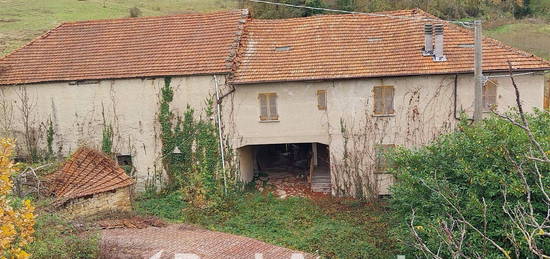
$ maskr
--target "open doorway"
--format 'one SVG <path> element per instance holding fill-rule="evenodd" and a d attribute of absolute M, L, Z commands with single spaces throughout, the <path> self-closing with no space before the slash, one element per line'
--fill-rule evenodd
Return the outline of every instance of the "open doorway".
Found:
<path fill-rule="evenodd" d="M 309 166 L 309 162 L 312 150 L 311 144 L 303 143 L 299 143 L 297 144 L 282 144 L 262 145 L 258 145 L 255 150 L 256 158 L 256 168 L 259 174 L 268 174 L 273 176 L 278 175 L 291 175 L 301 179 L 306 177 Z"/>
<path fill-rule="evenodd" d="M 262 189 L 261 186 L 275 186 L 275 194 L 281 196 L 289 195 L 298 196 L 306 196 L 312 192 L 328 193 L 331 191 L 330 178 L 330 170 L 329 149 L 328 145 L 317 143 L 286 143 L 282 144 L 254 145 L 241 148 L 241 162 L 246 161 L 246 165 L 241 164 L 241 171 L 245 170 L 253 171 L 254 177 L 250 177 L 256 181 L 257 188 Z"/>

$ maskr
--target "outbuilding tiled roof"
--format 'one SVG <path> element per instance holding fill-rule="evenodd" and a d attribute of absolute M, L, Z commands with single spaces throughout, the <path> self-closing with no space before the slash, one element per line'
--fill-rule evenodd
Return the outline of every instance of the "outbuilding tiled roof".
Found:
<path fill-rule="evenodd" d="M 63 167 L 50 178 L 51 183 L 49 187 L 57 199 L 64 201 L 114 190 L 132 185 L 134 182 L 116 162 L 100 152 L 86 147 L 82 147 L 75 152 L 63 166 Z"/>
<path fill-rule="evenodd" d="M 237 59 L 237 67 L 232 81 L 237 84 L 242 83 L 351 78 L 456 73 L 473 72 L 473 48 L 468 44 L 473 44 L 473 32 L 455 25 L 442 21 L 414 19 L 405 19 L 383 16 L 372 16 L 360 14 L 346 14 L 344 15 L 323 15 L 301 18 L 270 20 L 253 19 L 247 23 Z M 483 71 L 508 71 L 507 61 L 511 61 L 514 69 L 527 70 L 550 70 L 550 63 L 528 53 L 504 45 L 496 40 L 485 38 L 483 42 Z M 444 24 L 444 52 L 447 58 L 447 62 L 434 62 L 431 57 L 421 56 L 424 43 L 424 23 Z M 437 18 L 418 9 L 395 11 L 384 13 L 393 16 L 403 16 L 433 19 Z"/>
<path fill-rule="evenodd" d="M 190 14 L 160 17 L 133 18 L 74 22 L 63 23 L 16 51 L 0 59 L 0 85 L 58 81 L 116 78 L 225 73 L 230 72 L 232 59 L 237 48 L 241 32 L 248 17 L 247 9 L 203 14 Z"/>

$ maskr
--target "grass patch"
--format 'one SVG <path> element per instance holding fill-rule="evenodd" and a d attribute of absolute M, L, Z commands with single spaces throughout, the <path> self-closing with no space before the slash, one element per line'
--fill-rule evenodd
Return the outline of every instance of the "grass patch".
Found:
<path fill-rule="evenodd" d="M 182 210 L 185 206 L 185 204 L 181 197 L 181 194 L 178 192 L 172 192 L 172 193 L 165 195 L 146 194 L 138 199 L 134 202 L 134 207 L 135 211 L 139 214 L 152 215 L 169 221 L 176 222 L 181 222 L 184 216 Z"/>
<path fill-rule="evenodd" d="M 503 42 L 504 43 L 511 46 L 534 54 L 545 59 L 550 60 L 550 24 L 540 22 L 536 23 L 518 22 L 520 23 L 507 24 L 492 28 L 484 32 L 488 36 Z"/>
<path fill-rule="evenodd" d="M 98 232 L 94 231 L 86 231 L 78 229 L 58 215 L 50 213 L 45 213 L 38 216 L 36 220 L 34 238 L 33 242 L 28 245 L 27 252 L 31 253 L 33 258 L 97 258 L 99 255 L 99 244 L 100 236 Z"/>
<path fill-rule="evenodd" d="M 195 12 L 206 12 L 227 9 L 233 9 L 237 7 L 237 2 L 233 0 L 158 0 L 154 1 L 138 0 L 36 0 L 29 4 L 28 0 L 0 0 L 0 56 L 8 53 L 64 21 L 73 21 L 130 17 L 130 8 L 138 7 L 141 12 L 142 16 L 155 16 L 171 14 Z"/>
<path fill-rule="evenodd" d="M 293 197 L 283 200 L 270 195 L 266 195 L 255 192 L 250 192 L 227 201 L 220 207 L 208 210 L 184 210 L 184 204 L 174 201 L 175 195 L 169 195 L 163 198 L 140 199 L 137 203 L 143 213 L 147 213 L 161 217 L 167 215 L 166 219 L 173 220 L 179 217 L 188 223 L 193 223 L 212 230 L 250 237 L 272 244 L 312 253 L 316 253 L 324 257 L 335 258 L 388 258 L 393 256 L 395 252 L 394 242 L 387 236 L 387 229 L 389 224 L 387 212 L 383 210 L 373 209 L 360 201 L 331 199 L 313 201 L 308 199 Z M 179 213 L 175 206 L 179 206 Z"/>

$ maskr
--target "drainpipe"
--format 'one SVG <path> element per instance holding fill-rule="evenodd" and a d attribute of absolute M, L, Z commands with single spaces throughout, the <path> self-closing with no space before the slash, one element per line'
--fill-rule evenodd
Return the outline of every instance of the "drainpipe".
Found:
<path fill-rule="evenodd" d="M 221 100 L 219 94 L 219 88 L 218 81 L 216 75 L 213 75 L 214 81 L 215 81 L 216 103 L 217 114 L 218 128 L 220 147 L 223 174 L 224 186 L 224 193 L 227 193 L 227 184 L 225 168 L 225 164 L 224 149 L 222 133 L 221 123 L 221 111 L 220 102 Z"/>

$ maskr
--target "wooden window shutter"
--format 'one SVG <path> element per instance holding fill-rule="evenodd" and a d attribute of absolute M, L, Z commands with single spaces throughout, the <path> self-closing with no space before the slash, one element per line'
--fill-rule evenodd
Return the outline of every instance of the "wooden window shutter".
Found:
<path fill-rule="evenodd" d="M 267 120 L 269 115 L 268 114 L 268 96 L 265 94 L 259 94 L 258 99 L 259 97 L 260 109 L 260 120 Z"/>
<path fill-rule="evenodd" d="M 387 114 L 394 114 L 394 87 L 392 86 L 386 86 L 383 88 L 384 104 L 384 113 Z"/>
<path fill-rule="evenodd" d="M 317 93 L 318 109 L 321 110 L 326 110 L 327 108 L 327 101 L 326 90 L 318 90 Z"/>
<path fill-rule="evenodd" d="M 544 90 L 544 103 L 543 105 L 544 109 L 550 109 L 550 81 L 549 79 L 546 83 Z"/>
<path fill-rule="evenodd" d="M 394 114 L 394 86 L 375 86 L 373 90 L 374 94 L 374 115 L 387 115 Z"/>
<path fill-rule="evenodd" d="M 278 120 L 277 103 L 277 95 L 274 93 L 270 94 L 269 95 L 269 99 L 268 97 L 269 103 L 269 119 L 272 120 Z"/>
<path fill-rule="evenodd" d="M 384 108 L 383 101 L 383 94 L 382 87 L 380 86 L 375 86 L 373 90 L 374 100 L 374 114 L 383 114 L 383 106 Z"/>
<path fill-rule="evenodd" d="M 490 111 L 492 107 L 496 106 L 497 102 L 497 85 L 495 81 L 488 80 L 484 85 L 483 88 L 483 99 L 482 97 L 483 103 L 483 107 L 485 111 Z"/>

